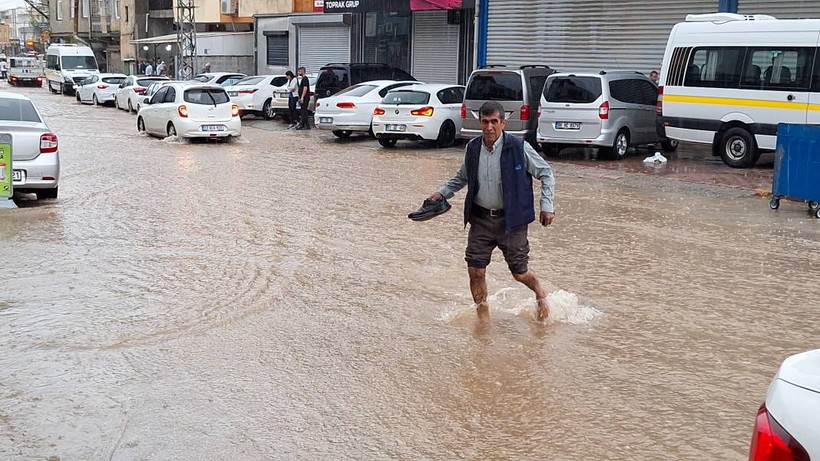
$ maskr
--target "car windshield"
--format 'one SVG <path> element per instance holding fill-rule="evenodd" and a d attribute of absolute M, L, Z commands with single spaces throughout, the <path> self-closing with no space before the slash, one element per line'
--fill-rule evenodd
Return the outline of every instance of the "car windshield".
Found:
<path fill-rule="evenodd" d="M 189 89 L 184 92 L 184 100 L 189 103 L 196 104 L 211 105 L 215 105 L 229 102 L 229 98 L 225 90 L 219 89 Z"/>
<path fill-rule="evenodd" d="M 414 91 L 390 91 L 382 102 L 385 104 L 396 104 L 394 105 L 408 104 L 419 105 L 428 103 L 430 98 L 429 93 Z"/>
<path fill-rule="evenodd" d="M 97 65 L 94 56 L 62 56 L 62 68 L 71 70 L 72 69 L 97 69 Z"/>
<path fill-rule="evenodd" d="M 117 85 L 122 83 L 125 79 L 125 77 L 105 77 L 101 80 L 105 83 L 113 84 Z"/>
<path fill-rule="evenodd" d="M 550 80 L 544 91 L 545 100 L 549 102 L 568 103 L 591 103 L 598 99 L 602 93 L 601 79 L 597 77 L 586 77 L 568 76 L 566 77 L 556 77 Z"/>
<path fill-rule="evenodd" d="M 335 94 L 340 97 L 341 95 L 358 97 L 363 96 L 369 93 L 378 87 L 374 85 L 360 84 L 362 85 L 355 85 L 345 89 Z"/>
<path fill-rule="evenodd" d="M 248 77 L 236 83 L 236 85 L 255 85 L 259 83 L 263 80 L 264 77 Z"/>
<path fill-rule="evenodd" d="M 224 87 L 234 85 L 241 81 L 241 80 L 246 77 L 236 76 L 234 77 L 230 77 L 219 84 Z"/>
<path fill-rule="evenodd" d="M 147 87 L 151 84 L 158 81 L 163 81 L 167 79 L 161 78 L 144 78 L 142 79 L 138 79 L 136 83 L 138 85 L 143 87 Z"/>
<path fill-rule="evenodd" d="M 30 101 L 21 99 L 12 99 L 0 98 L 0 120 L 9 121 L 37 122 L 41 122 L 41 121 L 33 105 Z"/>
<path fill-rule="evenodd" d="M 473 77 L 469 84 L 465 98 L 471 100 L 519 101 L 523 100 L 523 88 L 521 76 L 514 72 L 492 72 L 478 74 Z"/>

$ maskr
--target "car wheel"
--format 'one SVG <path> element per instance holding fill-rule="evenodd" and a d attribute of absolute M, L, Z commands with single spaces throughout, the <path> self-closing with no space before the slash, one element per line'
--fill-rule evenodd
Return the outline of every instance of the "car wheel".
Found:
<path fill-rule="evenodd" d="M 721 138 L 719 151 L 722 159 L 729 166 L 735 168 L 746 168 L 754 166 L 760 155 L 754 138 L 748 130 L 740 127 L 733 127 L 726 131 Z"/>
<path fill-rule="evenodd" d="M 120 110 L 122 110 L 121 109 L 118 103 L 118 99 L 115 95 L 114 104 L 115 109 Z"/>
<path fill-rule="evenodd" d="M 452 146 L 455 142 L 456 136 L 456 132 L 454 123 L 450 120 L 446 120 L 442 125 L 439 130 L 439 134 L 436 140 L 436 144 L 438 148 L 444 148 Z"/>
<path fill-rule="evenodd" d="M 397 144 L 397 140 L 396 139 L 386 138 L 378 138 L 378 143 L 382 146 L 387 148 L 391 148 L 395 146 Z"/>
<path fill-rule="evenodd" d="M 35 191 L 38 200 L 49 199 L 56 199 L 58 196 L 58 187 L 54 187 L 56 188 L 50 189 L 39 190 Z"/>
<path fill-rule="evenodd" d="M 679 141 L 678 140 L 670 139 L 665 140 L 667 141 L 663 141 L 661 145 L 663 150 L 667 152 L 672 152 L 676 151 L 679 145 Z"/>
<path fill-rule="evenodd" d="M 341 139 L 348 139 L 352 135 L 352 131 L 348 130 L 336 130 L 332 131 L 333 135 Z"/>
<path fill-rule="evenodd" d="M 96 95 L 93 95 L 92 99 L 93 103 L 95 106 L 99 106 L 99 103 L 98 99 Z"/>
<path fill-rule="evenodd" d="M 626 129 L 622 129 L 617 134 L 612 147 L 599 149 L 600 151 L 610 158 L 616 160 L 621 160 L 626 156 L 629 146 L 629 134 Z"/>
<path fill-rule="evenodd" d="M 134 110 L 131 102 L 129 98 L 127 105 L 128 111 L 129 113 L 134 112 Z"/>
<path fill-rule="evenodd" d="M 170 137 L 177 137 L 177 133 L 174 125 L 172 124 L 174 123 L 169 122 L 167 128 L 167 135 Z"/>
<path fill-rule="evenodd" d="M 142 117 L 138 117 L 137 124 L 137 126 L 138 132 L 142 133 L 146 132 L 145 127 L 144 121 Z"/>
<path fill-rule="evenodd" d="M 541 149 L 545 157 L 546 156 L 556 156 L 560 153 L 561 145 L 552 143 L 541 143 Z"/>
<path fill-rule="evenodd" d="M 267 99 L 263 105 L 262 110 L 262 115 L 265 120 L 270 120 L 274 118 L 274 114 L 271 113 L 271 99 Z"/>
<path fill-rule="evenodd" d="M 76 101 L 82 103 L 82 101 L 79 93 L 77 91 L 76 96 Z"/>

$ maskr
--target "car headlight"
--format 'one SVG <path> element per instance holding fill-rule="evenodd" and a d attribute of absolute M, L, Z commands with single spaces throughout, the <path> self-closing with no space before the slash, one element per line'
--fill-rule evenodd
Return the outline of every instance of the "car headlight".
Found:
<path fill-rule="evenodd" d="M 73 84 L 74 82 L 71 78 L 67 77 L 65 77 L 64 80 L 65 83 L 69 83 Z"/>

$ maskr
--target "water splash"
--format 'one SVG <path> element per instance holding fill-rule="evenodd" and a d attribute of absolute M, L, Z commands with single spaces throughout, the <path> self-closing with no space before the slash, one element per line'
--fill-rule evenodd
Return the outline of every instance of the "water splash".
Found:
<path fill-rule="evenodd" d="M 584 305 L 579 302 L 577 294 L 562 290 L 557 290 L 549 294 L 547 299 L 550 307 L 550 315 L 546 323 L 551 324 L 561 323 L 573 325 L 587 325 L 603 314 L 593 307 Z M 515 316 L 535 321 L 537 309 L 536 302 L 530 291 L 517 288 L 504 288 L 488 296 L 491 316 Z M 441 321 L 452 324 L 466 324 L 475 320 L 475 304 L 468 306 L 455 306 L 442 313 Z"/>
<path fill-rule="evenodd" d="M 170 136 L 163 138 L 163 142 L 167 143 L 168 144 L 188 144 L 190 140 L 176 136 Z"/>

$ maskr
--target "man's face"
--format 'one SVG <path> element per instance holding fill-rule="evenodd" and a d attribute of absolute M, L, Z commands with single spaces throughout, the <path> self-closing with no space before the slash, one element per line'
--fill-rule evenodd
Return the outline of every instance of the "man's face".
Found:
<path fill-rule="evenodd" d="M 657 82 L 659 78 L 659 74 L 657 72 L 654 72 L 650 73 L 650 79 L 655 82 Z"/>
<path fill-rule="evenodd" d="M 301 68 L 299 69 L 298 70 L 298 75 L 300 76 L 304 76 L 305 74 L 305 70 Z"/>
<path fill-rule="evenodd" d="M 480 122 L 483 134 L 485 145 L 492 146 L 500 137 L 506 125 L 506 122 L 499 114 L 495 113 L 489 116 L 481 115 Z"/>

